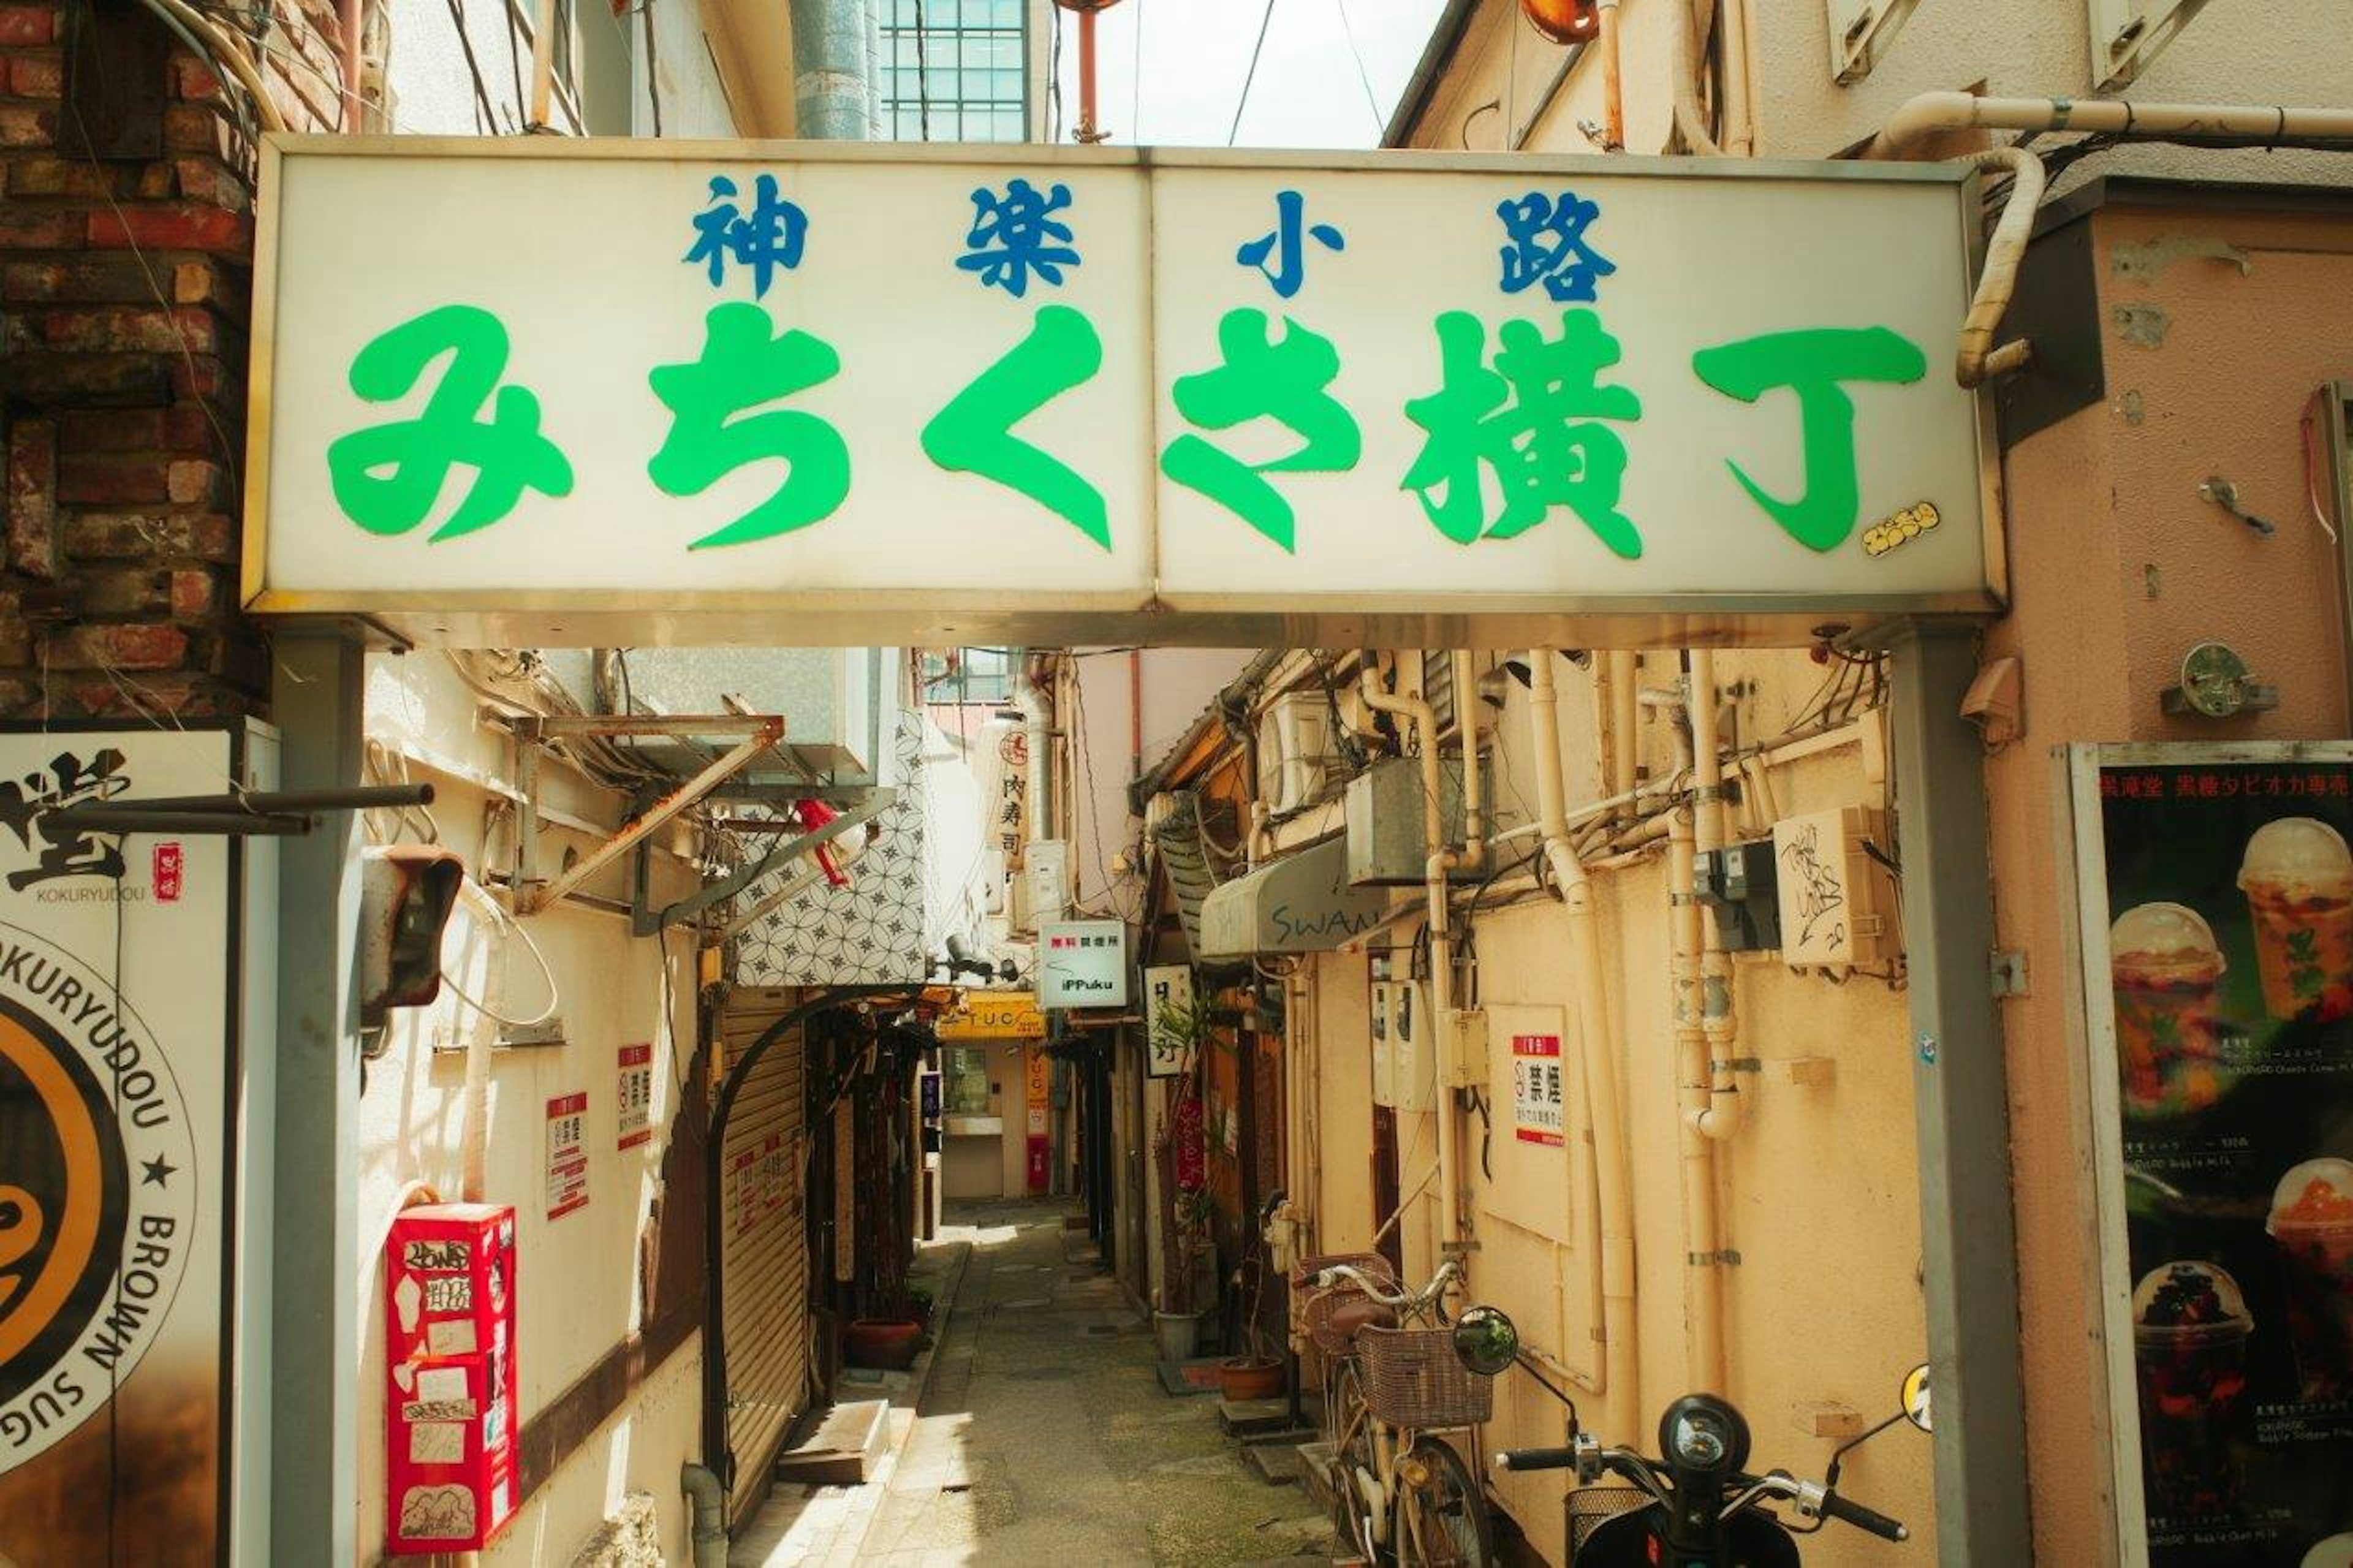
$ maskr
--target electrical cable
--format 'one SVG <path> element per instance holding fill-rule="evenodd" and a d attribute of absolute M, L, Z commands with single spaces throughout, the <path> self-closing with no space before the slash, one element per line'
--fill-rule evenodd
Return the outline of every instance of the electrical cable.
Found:
<path fill-rule="evenodd" d="M 531 1028 L 546 1023 L 555 1016 L 561 1005 L 560 991 L 545 957 L 523 924 L 512 919 L 470 874 L 461 873 L 461 890 L 474 896 L 480 904 L 491 911 L 492 924 L 506 933 L 520 937 L 539 967 L 548 992 L 548 1001 L 540 1013 L 527 1019 L 511 1018 L 498 1014 L 461 988 L 443 968 L 439 980 L 457 998 L 492 1023 L 505 1028 Z"/>
<path fill-rule="evenodd" d="M 1265 0 L 1265 5 L 1243 83 L 1237 101 L 1227 145 L 1231 147 L 1237 144 L 1240 128 L 1271 23 L 1275 0 Z"/>
<path fill-rule="evenodd" d="M 1358 45 L 1349 17 L 1346 0 L 1334 0 L 1347 48 L 1354 60 L 1372 119 L 1377 142 L 1387 131 L 1387 122 L 1379 108 L 1364 56 Z"/>

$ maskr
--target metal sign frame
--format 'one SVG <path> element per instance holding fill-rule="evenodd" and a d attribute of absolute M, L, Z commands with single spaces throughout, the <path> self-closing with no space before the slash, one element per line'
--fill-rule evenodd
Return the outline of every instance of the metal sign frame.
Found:
<path fill-rule="evenodd" d="M 308 157 L 693 163 L 762 159 L 795 164 L 924 163 L 992 168 L 1295 170 L 1321 176 L 1362 173 L 1629 178 L 1703 184 L 1788 182 L 1952 186 L 1957 240 L 1970 260 L 1951 318 L 1957 333 L 1983 242 L 1978 174 L 1962 164 L 1418 153 L 1317 153 L 1022 145 L 1016 159 L 1004 147 L 926 143 L 918 150 L 887 144 L 533 138 L 271 136 L 260 147 L 242 580 L 243 605 L 256 616 L 354 620 L 398 641 L 446 647 L 670 645 L 833 646 L 1023 641 L 1035 644 L 1142 643 L 1158 646 L 1646 647 L 1804 645 L 1823 626 L 1867 626 L 1892 618 L 1978 618 L 2001 612 L 2008 595 L 1992 401 L 1975 398 L 1985 590 L 1932 594 L 1558 594 L 1534 608 L 1526 596 L 1404 592 L 1334 595 L 1331 602 L 1303 603 L 1297 593 L 1161 595 L 1157 529 L 1148 540 L 1151 593 L 1054 590 L 555 590 L 529 588 L 323 592 L 272 588 L 265 574 L 270 527 L 270 452 L 282 193 L 287 161 Z M 1944 344 L 1929 343 L 1931 377 L 1944 374 Z"/>

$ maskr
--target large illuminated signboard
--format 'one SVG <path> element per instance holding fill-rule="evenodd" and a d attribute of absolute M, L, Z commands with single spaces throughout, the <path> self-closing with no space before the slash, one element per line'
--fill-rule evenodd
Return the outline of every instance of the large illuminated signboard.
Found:
<path fill-rule="evenodd" d="M 1018 618 L 1033 634 L 1241 644 L 1443 626 L 1458 643 L 1577 627 L 1623 645 L 1700 635 L 1788 641 L 1821 622 L 1996 609 L 2002 582 L 1987 497 L 1983 410 L 1950 370 L 1977 234 L 1975 183 L 1957 168 L 1689 160 L 1169 154 L 1132 151 L 276 138 L 264 161 L 246 591 L 259 612 L 368 614 L 425 641 L 962 641 Z"/>

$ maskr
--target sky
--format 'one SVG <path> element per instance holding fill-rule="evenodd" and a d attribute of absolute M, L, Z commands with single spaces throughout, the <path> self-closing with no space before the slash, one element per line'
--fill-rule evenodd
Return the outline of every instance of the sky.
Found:
<path fill-rule="evenodd" d="M 1098 16 L 1098 117 L 1114 144 L 1195 145 L 1345 149 L 1374 148 L 1422 51 L 1445 0 L 1119 0 Z M 1061 140 L 1077 119 L 1077 21 L 1060 12 Z M 1265 45 L 1245 104 L 1241 93 L 1262 17 L 1266 20 Z"/>

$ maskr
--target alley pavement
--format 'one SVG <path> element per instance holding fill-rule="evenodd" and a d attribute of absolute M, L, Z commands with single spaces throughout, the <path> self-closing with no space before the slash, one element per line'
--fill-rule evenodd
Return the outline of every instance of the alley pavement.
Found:
<path fill-rule="evenodd" d="M 1219 1431 L 1214 1395 L 1170 1396 L 1159 1383 L 1152 1330 L 1112 1279 L 1096 1271 L 1086 1234 L 1065 1230 L 1063 1202 L 1007 1201 L 952 1206 L 939 1247 L 970 1247 L 925 1391 L 902 1450 L 868 1485 L 820 1500 L 834 1515 L 797 1547 L 777 1531 L 754 1529 L 730 1559 L 770 1568 L 802 1563 L 905 1568 L 1063 1563 L 1175 1564 L 1331 1561 L 1329 1521 L 1296 1485 L 1268 1485 Z"/>

